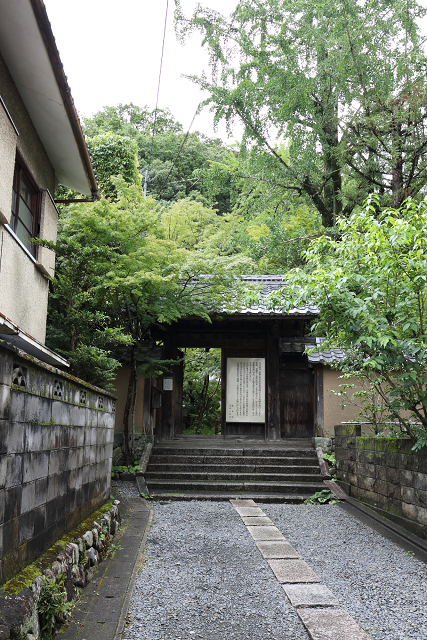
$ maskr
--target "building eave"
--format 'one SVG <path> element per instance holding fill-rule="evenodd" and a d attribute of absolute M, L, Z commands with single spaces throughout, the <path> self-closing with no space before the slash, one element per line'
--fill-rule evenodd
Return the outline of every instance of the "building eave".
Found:
<path fill-rule="evenodd" d="M 98 191 L 98 185 L 78 116 L 43 1 L 39 0 L 0 0 L 0 52 L 5 61 L 54 169 L 58 182 L 85 195 L 95 195 Z"/>

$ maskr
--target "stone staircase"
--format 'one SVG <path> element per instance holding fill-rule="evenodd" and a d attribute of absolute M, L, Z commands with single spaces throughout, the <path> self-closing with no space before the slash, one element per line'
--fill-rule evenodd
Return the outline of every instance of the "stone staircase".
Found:
<path fill-rule="evenodd" d="M 284 443 L 237 442 L 224 441 L 216 436 L 215 441 L 199 440 L 162 442 L 154 446 L 145 475 L 145 479 L 150 495 L 157 500 L 189 500 L 194 499 L 217 500 L 227 500 L 231 498 L 251 498 L 266 502 L 286 502 L 299 503 L 324 487 L 316 453 L 310 441 L 291 441 Z"/>

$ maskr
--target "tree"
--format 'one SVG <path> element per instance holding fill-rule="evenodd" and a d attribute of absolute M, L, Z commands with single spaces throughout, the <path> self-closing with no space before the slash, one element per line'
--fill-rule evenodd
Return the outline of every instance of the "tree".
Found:
<path fill-rule="evenodd" d="M 206 102 L 214 110 L 216 120 L 225 119 L 231 128 L 236 117 L 244 124 L 246 144 L 250 147 L 251 173 L 253 180 L 269 180 L 279 191 L 298 194 L 309 200 L 321 214 L 324 227 L 331 227 L 342 212 L 348 216 L 376 186 L 391 196 L 398 207 L 405 195 L 420 193 L 427 179 L 425 161 L 427 150 L 424 133 L 427 115 L 425 70 L 427 66 L 415 20 L 425 12 L 414 0 L 289 0 L 241 0 L 229 19 L 210 9 L 197 8 L 191 20 L 185 18 L 177 0 L 177 30 L 182 39 L 195 30 L 200 31 L 210 54 L 212 77 L 191 78 L 210 94 Z M 288 159 L 281 152 L 281 143 L 286 138 L 290 143 Z"/>
<path fill-rule="evenodd" d="M 89 147 L 92 153 L 92 141 L 99 137 L 112 134 L 133 140 L 137 147 L 139 165 L 142 173 L 149 168 L 148 194 L 159 201 L 170 202 L 189 197 L 206 205 L 213 204 L 220 213 L 228 211 L 230 207 L 230 191 L 222 186 L 209 196 L 201 177 L 195 174 L 198 169 L 213 162 L 219 162 L 227 151 L 222 141 L 216 138 L 209 138 L 197 132 L 185 134 L 181 124 L 176 121 L 169 110 L 149 111 L 147 107 L 140 108 L 132 104 L 114 106 L 107 106 L 93 116 L 84 120 L 84 131 L 88 139 Z M 119 168 L 110 171 L 110 175 L 124 174 Z"/>
<path fill-rule="evenodd" d="M 57 250 L 59 257 L 49 309 L 49 345 L 69 358 L 73 366 L 73 373 L 97 384 L 106 384 L 118 362 L 110 359 L 118 345 L 126 345 L 130 361 L 130 371 L 123 426 L 126 458 L 132 463 L 132 420 L 136 401 L 137 370 L 148 376 L 162 372 L 170 366 L 170 361 L 154 361 L 137 357 L 145 342 L 150 341 L 153 328 L 166 326 L 184 315 L 198 316 L 209 320 L 210 315 L 232 304 L 238 306 L 245 291 L 234 278 L 235 274 L 247 271 L 249 260 L 241 256 L 221 257 L 209 243 L 194 250 L 166 235 L 167 225 L 162 224 L 162 208 L 151 198 L 144 198 L 141 185 L 128 185 L 122 177 L 111 179 L 117 194 L 116 202 L 103 198 L 95 203 L 74 205 L 62 213 L 57 244 L 48 245 Z M 202 232 L 209 235 L 208 223 Z"/>
<path fill-rule="evenodd" d="M 184 358 L 184 369 L 183 402 L 186 412 L 184 419 L 184 430 L 189 433 L 199 434 L 204 433 L 218 433 L 220 428 L 221 376 L 221 349 L 187 349 Z"/>
<path fill-rule="evenodd" d="M 309 303 L 318 305 L 320 315 L 311 328 L 314 335 L 326 336 L 322 347 L 343 348 L 345 355 L 344 362 L 339 364 L 348 374 L 363 377 L 383 402 L 381 412 L 386 408 L 390 420 L 398 424 L 402 432 L 414 439 L 416 448 L 427 445 L 427 338 L 426 323 L 427 299 L 427 199 L 418 204 L 408 198 L 399 210 L 386 209 L 379 213 L 379 198 L 373 195 L 362 210 L 338 221 L 339 239 L 324 236 L 313 241 L 305 253 L 306 269 L 295 269 L 288 274 L 288 285 L 282 292 L 285 301 L 284 308 L 288 309 Z M 275 295 L 276 304 L 280 304 L 280 296 Z"/>
<path fill-rule="evenodd" d="M 125 182 L 130 185 L 140 183 L 141 177 L 138 172 L 138 147 L 135 141 L 131 138 L 108 132 L 87 139 L 88 147 L 95 170 L 102 195 L 107 198 L 115 198 L 117 195 L 115 184 L 111 181 L 111 176 L 121 175 Z"/>

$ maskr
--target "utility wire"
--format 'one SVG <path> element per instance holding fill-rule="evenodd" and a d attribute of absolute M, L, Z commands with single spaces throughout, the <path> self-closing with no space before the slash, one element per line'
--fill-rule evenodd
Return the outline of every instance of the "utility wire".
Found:
<path fill-rule="evenodd" d="M 176 155 L 175 156 L 166 178 L 161 185 L 159 191 L 159 197 L 167 183 L 173 169 L 176 161 L 180 155 L 183 148 L 187 140 L 197 114 L 199 110 L 200 104 L 199 104 L 194 114 L 189 127 L 183 140 Z"/>
<path fill-rule="evenodd" d="M 168 12 L 169 0 L 167 0 L 166 5 L 166 11 L 165 16 L 163 38 L 160 65 L 158 83 L 156 103 L 153 125 L 151 145 L 149 158 L 148 163 L 148 167 L 145 172 L 144 189 L 144 197 L 146 197 L 148 177 L 150 168 L 153 149 L 154 140 L 158 109 L 159 96 L 161 79 L 163 62 L 165 42 L 167 23 Z"/>

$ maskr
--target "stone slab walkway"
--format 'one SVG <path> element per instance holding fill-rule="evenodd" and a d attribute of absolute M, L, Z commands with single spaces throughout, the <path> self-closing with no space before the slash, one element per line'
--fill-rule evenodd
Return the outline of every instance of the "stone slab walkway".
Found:
<path fill-rule="evenodd" d="M 257 547 L 273 572 L 278 581 L 282 586 L 292 605 L 297 608 L 298 615 L 312 640 L 369 640 L 369 637 L 351 617 L 345 609 L 331 607 L 339 607 L 339 603 L 330 590 L 323 585 L 311 583 L 320 583 L 321 579 L 317 575 L 304 560 L 291 558 L 289 553 L 298 554 L 275 526 L 246 526 L 251 536 L 260 544 L 282 539 L 282 555 L 276 551 L 276 559 L 269 559 L 269 548 Z M 253 515 L 265 515 L 259 507 L 260 514 L 255 513 L 257 509 L 256 502 L 249 500 L 245 500 L 244 507 L 239 500 L 229 500 L 244 521 L 244 517 L 248 511 L 254 511 Z"/>
<path fill-rule="evenodd" d="M 122 519 L 121 531 L 114 541 L 117 548 L 114 557 L 104 560 L 99 566 L 92 582 L 88 584 L 81 598 L 74 609 L 68 627 L 57 637 L 63 640 L 120 640 L 126 621 L 126 615 L 133 588 L 136 570 L 141 559 L 141 553 L 152 515 L 152 509 L 140 498 L 121 498 L 120 511 Z"/>

